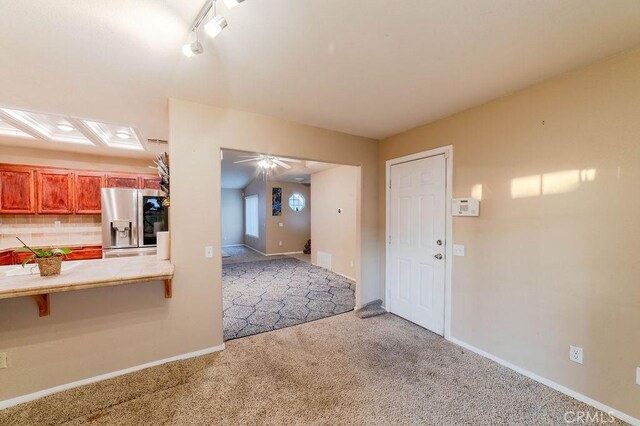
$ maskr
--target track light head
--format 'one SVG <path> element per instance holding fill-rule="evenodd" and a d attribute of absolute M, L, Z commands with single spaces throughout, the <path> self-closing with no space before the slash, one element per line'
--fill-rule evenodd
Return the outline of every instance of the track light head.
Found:
<path fill-rule="evenodd" d="M 210 20 L 204 27 L 205 31 L 211 38 L 215 38 L 223 29 L 227 27 L 227 23 L 226 19 L 222 16 L 218 16 Z"/>
<path fill-rule="evenodd" d="M 245 0 L 223 0 L 224 3 L 227 9 L 231 9 L 235 7 Z"/>
<path fill-rule="evenodd" d="M 187 57 L 191 57 L 203 53 L 203 48 L 202 44 L 198 41 L 194 41 L 194 42 L 183 45 L 182 50 L 183 54 Z"/>

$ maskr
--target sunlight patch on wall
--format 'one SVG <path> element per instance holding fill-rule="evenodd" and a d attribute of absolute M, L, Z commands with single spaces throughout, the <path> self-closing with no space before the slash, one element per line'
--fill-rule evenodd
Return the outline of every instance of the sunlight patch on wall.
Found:
<path fill-rule="evenodd" d="M 549 195 L 567 193 L 577 190 L 582 184 L 594 181 L 596 176 L 596 169 L 575 169 L 535 175 L 513 178 L 510 185 L 511 197 L 514 199 L 534 197 L 542 195 Z"/>
<path fill-rule="evenodd" d="M 471 194 L 472 198 L 474 198 L 478 200 L 482 200 L 483 188 L 482 184 L 474 184 L 471 190 Z"/>
<path fill-rule="evenodd" d="M 537 196 L 541 195 L 541 175 L 532 175 L 523 177 L 515 178 L 511 180 L 511 197 L 515 199 L 521 198 L 525 198 Z"/>

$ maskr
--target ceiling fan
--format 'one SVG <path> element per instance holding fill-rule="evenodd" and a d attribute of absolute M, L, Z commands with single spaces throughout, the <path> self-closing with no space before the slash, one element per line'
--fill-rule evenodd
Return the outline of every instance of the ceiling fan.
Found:
<path fill-rule="evenodd" d="M 235 164 L 249 162 L 256 162 L 258 167 L 266 170 L 270 170 L 274 169 L 279 166 L 289 170 L 292 166 L 286 163 L 299 163 L 302 161 L 294 159 L 261 154 L 252 155 L 239 156 L 246 159 L 233 162 Z"/>

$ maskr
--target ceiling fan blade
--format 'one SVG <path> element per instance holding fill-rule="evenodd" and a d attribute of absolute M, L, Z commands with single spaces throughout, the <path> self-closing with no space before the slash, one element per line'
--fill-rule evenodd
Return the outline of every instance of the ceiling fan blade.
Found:
<path fill-rule="evenodd" d="M 294 159 L 282 157 L 277 157 L 278 160 L 283 161 L 294 163 L 300 163 L 303 161 L 301 160 Z"/>
<path fill-rule="evenodd" d="M 235 161 L 234 164 L 242 163 L 247 162 L 256 161 L 259 159 L 252 158 L 254 159 L 250 159 Z"/>
<path fill-rule="evenodd" d="M 291 167 L 291 166 L 281 161 L 279 160 L 281 159 L 272 159 L 273 163 L 274 163 L 286 169 L 290 169 Z"/>
<path fill-rule="evenodd" d="M 260 158 L 263 156 L 259 155 L 240 155 L 237 157 L 242 158 Z"/>

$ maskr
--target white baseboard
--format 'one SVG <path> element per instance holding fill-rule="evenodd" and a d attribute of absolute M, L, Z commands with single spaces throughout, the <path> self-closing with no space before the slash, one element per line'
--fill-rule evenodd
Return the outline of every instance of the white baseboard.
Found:
<path fill-rule="evenodd" d="M 127 374 L 144 369 L 175 361 L 187 359 L 212 353 L 220 351 L 226 347 L 224 343 L 221 345 L 208 348 L 159 360 L 136 366 L 92 377 L 69 383 L 21 396 L 6 400 L 0 401 L 0 410 L 31 401 L 53 394 L 78 387 Z"/>
<path fill-rule="evenodd" d="M 260 254 L 264 256 L 266 256 L 266 254 L 246 244 L 244 244 L 242 245 L 249 249 Z"/>
<path fill-rule="evenodd" d="M 451 336 L 448 340 L 477 354 L 492 360 L 493 361 L 549 387 L 604 412 L 609 413 L 617 418 L 635 426 L 640 426 L 640 420 L 595 400 L 557 383 L 551 380 L 538 375 L 530 371 L 515 365 L 498 357 Z"/>
<path fill-rule="evenodd" d="M 304 252 L 302 251 L 287 252 L 279 253 L 273 253 L 267 254 L 246 244 L 241 244 L 244 246 L 249 249 L 254 251 L 264 256 L 271 256 L 286 255 L 301 254 Z"/>
<path fill-rule="evenodd" d="M 296 251 L 292 252 L 288 252 L 276 253 L 265 254 L 265 256 L 270 256 L 287 255 L 301 254 L 304 252 L 302 251 Z"/>
<path fill-rule="evenodd" d="M 312 265 L 325 269 L 331 272 L 348 279 L 352 281 L 356 282 L 356 279 L 352 277 L 346 275 L 335 271 L 330 269 L 325 268 L 321 266 L 316 263 L 312 263 Z"/>
<path fill-rule="evenodd" d="M 243 246 L 246 244 L 240 243 L 238 244 L 230 244 L 222 245 L 223 249 L 225 247 L 232 247 Z"/>

